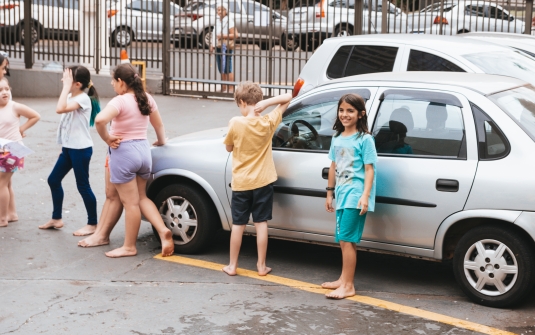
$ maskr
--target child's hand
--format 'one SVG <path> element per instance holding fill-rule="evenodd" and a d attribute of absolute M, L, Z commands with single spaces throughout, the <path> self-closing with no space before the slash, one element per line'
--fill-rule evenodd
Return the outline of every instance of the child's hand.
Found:
<path fill-rule="evenodd" d="M 108 146 L 114 149 L 118 148 L 122 140 L 122 138 L 113 135 L 109 135 L 107 141 L 106 139 L 106 143 L 108 144 Z"/>
<path fill-rule="evenodd" d="M 71 69 L 67 68 L 63 71 L 63 77 L 61 81 L 63 82 L 63 86 L 66 87 L 70 88 L 74 82 Z"/>
<path fill-rule="evenodd" d="M 162 142 L 158 141 L 158 140 L 153 143 L 153 146 L 161 146 L 165 145 L 168 140 L 168 138 L 167 138 Z"/>
<path fill-rule="evenodd" d="M 255 113 L 262 113 L 269 105 L 264 101 L 266 100 L 262 100 L 255 105 L 254 110 Z"/>
<path fill-rule="evenodd" d="M 331 213 L 334 212 L 334 209 L 332 205 L 333 197 L 332 195 L 327 195 L 326 201 L 325 205 L 326 211 Z"/>
<path fill-rule="evenodd" d="M 358 204 L 357 205 L 357 209 L 361 209 L 360 214 L 361 215 L 363 215 L 367 213 L 368 209 L 368 197 L 363 195 L 359 200 Z"/>
<path fill-rule="evenodd" d="M 25 131 L 22 131 L 19 127 L 19 131 L 23 139 L 24 138 L 26 137 L 26 134 L 23 132 Z"/>

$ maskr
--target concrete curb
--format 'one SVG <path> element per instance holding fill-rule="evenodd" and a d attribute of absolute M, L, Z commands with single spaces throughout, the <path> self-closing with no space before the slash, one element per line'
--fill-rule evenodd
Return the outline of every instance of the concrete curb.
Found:
<path fill-rule="evenodd" d="M 63 73 L 56 71 L 29 69 L 10 69 L 10 77 L 7 77 L 10 83 L 12 90 L 12 95 L 16 98 L 56 98 L 60 95 L 62 88 L 61 78 Z M 111 98 L 117 96 L 111 85 L 111 76 L 107 75 L 100 75 L 92 74 L 91 78 L 98 93 L 101 98 Z M 162 94 L 162 79 L 147 78 L 147 92 L 154 94 Z"/>

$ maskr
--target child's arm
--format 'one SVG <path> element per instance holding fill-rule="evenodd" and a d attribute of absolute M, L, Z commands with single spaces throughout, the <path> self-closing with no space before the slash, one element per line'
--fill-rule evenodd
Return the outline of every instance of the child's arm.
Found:
<path fill-rule="evenodd" d="M 226 145 L 226 148 L 227 152 L 232 152 L 234 147 L 234 145 Z"/>
<path fill-rule="evenodd" d="M 70 101 L 68 104 L 67 99 L 68 95 L 70 92 L 73 82 L 73 78 L 72 73 L 70 69 L 64 69 L 62 81 L 63 83 L 63 88 L 59 98 L 56 110 L 56 114 L 61 114 L 71 112 L 80 108 L 79 102 Z"/>
<path fill-rule="evenodd" d="M 361 215 L 365 214 L 368 210 L 368 204 L 374 178 L 374 173 L 375 173 L 374 169 L 373 164 L 365 164 L 365 172 L 364 191 L 360 199 L 359 200 L 357 207 L 361 209 L 360 215 Z"/>
<path fill-rule="evenodd" d="M 329 169 L 327 186 L 328 188 L 332 188 L 334 189 L 335 185 L 335 173 L 336 165 L 334 161 L 332 161 Z M 334 212 L 334 209 L 332 205 L 334 190 L 329 190 L 327 190 L 327 194 L 326 201 L 325 205 L 327 212 Z"/>
<path fill-rule="evenodd" d="M 161 116 L 157 110 L 154 110 L 149 116 L 149 120 L 155 131 L 157 136 L 157 141 L 152 144 L 155 146 L 161 146 L 165 145 L 167 138 L 166 140 L 165 129 L 164 124 L 161 118 Z"/>
<path fill-rule="evenodd" d="M 282 108 L 281 113 L 285 111 L 292 98 L 292 94 L 291 93 L 288 93 L 281 95 L 271 98 L 263 100 L 259 102 L 255 105 L 255 110 L 254 108 L 255 113 L 260 113 L 270 106 L 277 105 L 281 105 L 280 107 Z"/>
<path fill-rule="evenodd" d="M 15 103 L 13 108 L 16 113 L 20 116 L 22 116 L 28 119 L 24 124 L 20 126 L 19 130 L 21 134 L 22 137 L 25 137 L 25 131 L 32 127 L 34 125 L 38 122 L 40 118 L 40 114 L 34 110 L 27 106 L 19 103 Z"/>
<path fill-rule="evenodd" d="M 116 148 L 120 145 L 121 138 L 109 134 L 106 125 L 115 117 L 119 114 L 119 111 L 114 107 L 108 104 L 97 116 L 95 119 L 95 126 L 101 138 L 112 148 Z"/>

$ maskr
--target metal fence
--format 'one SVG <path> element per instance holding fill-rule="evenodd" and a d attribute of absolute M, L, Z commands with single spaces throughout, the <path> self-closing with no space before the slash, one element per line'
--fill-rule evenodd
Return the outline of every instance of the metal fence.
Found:
<path fill-rule="evenodd" d="M 119 62 L 121 50 L 126 49 L 131 59 L 146 61 L 149 74 L 164 76 L 164 93 L 178 93 L 227 96 L 225 85 L 245 80 L 258 81 L 270 96 L 291 89 L 301 70 L 314 51 L 326 38 L 359 34 L 402 33 L 415 33 L 453 35 L 466 32 L 485 31 L 519 33 L 530 33 L 533 13 L 533 0 L 451 1 L 421 0 L 275 0 L 191 0 L 187 3 L 176 3 L 166 0 L 0 0 L 0 32 L 1 50 L 9 52 L 11 65 L 23 64 L 26 68 L 83 64 L 100 73 L 108 71 Z M 218 44 L 214 28 L 218 21 L 217 8 L 222 2 L 227 6 L 229 20 L 238 34 L 226 52 L 219 48 L 210 49 L 210 45 Z M 232 74 L 219 75 L 217 65 L 230 66 L 232 52 Z"/>

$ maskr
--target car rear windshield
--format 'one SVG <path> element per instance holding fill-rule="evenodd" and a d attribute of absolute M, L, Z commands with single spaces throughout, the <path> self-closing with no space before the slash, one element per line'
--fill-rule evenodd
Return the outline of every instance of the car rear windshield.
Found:
<path fill-rule="evenodd" d="M 529 85 L 505 91 L 491 95 L 489 98 L 493 101 L 519 125 L 535 142 L 535 87 Z"/>
<path fill-rule="evenodd" d="M 507 50 L 499 51 L 480 53 L 468 54 L 462 56 L 488 74 L 492 74 L 508 76 L 520 79 L 535 85 L 535 59 L 519 51 Z"/>

